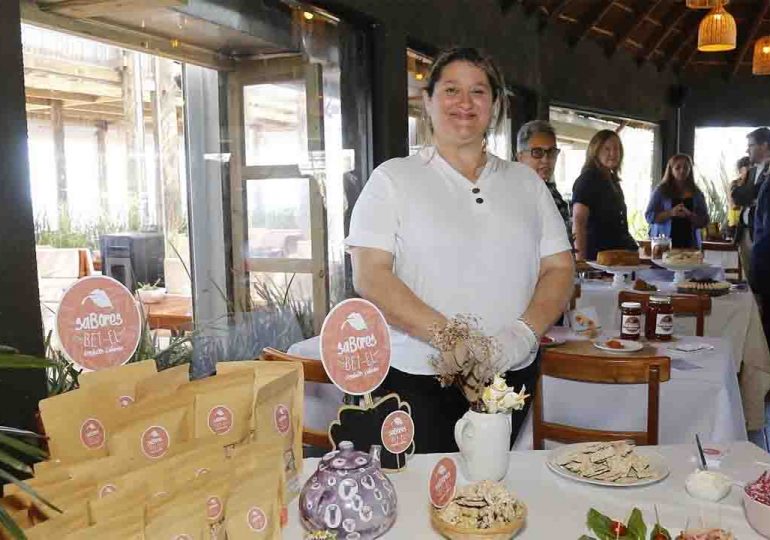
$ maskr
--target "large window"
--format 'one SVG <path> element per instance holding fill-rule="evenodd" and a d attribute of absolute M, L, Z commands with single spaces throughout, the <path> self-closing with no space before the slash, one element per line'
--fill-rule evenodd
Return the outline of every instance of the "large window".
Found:
<path fill-rule="evenodd" d="M 727 197 L 730 182 L 738 176 L 736 165 L 737 160 L 747 154 L 747 144 L 746 135 L 756 128 L 750 127 L 700 127 L 695 129 L 694 167 L 696 181 L 706 196 L 710 214 L 711 221 L 716 223 L 725 224 L 727 220 Z"/>
<path fill-rule="evenodd" d="M 182 65 L 177 62 L 25 24 L 22 29 L 29 140 L 30 171 L 35 222 L 41 304 L 46 334 L 50 331 L 61 293 L 79 277 L 103 271 L 135 289 L 146 283 L 167 287 L 168 292 L 191 300 L 189 247 L 182 77 Z M 116 246 L 127 239 L 131 239 L 133 252 L 116 257 Z"/>
<path fill-rule="evenodd" d="M 623 144 L 624 158 L 621 174 L 623 191 L 628 209 L 629 230 L 636 239 L 647 239 L 648 228 L 643 214 L 649 199 L 651 188 L 661 179 L 656 157 L 656 139 L 658 135 L 658 125 L 642 121 L 589 113 L 562 107 L 550 107 L 550 120 L 557 133 L 557 141 L 561 151 L 554 175 L 557 187 L 567 200 L 571 199 L 572 185 L 579 175 L 583 166 L 589 141 L 597 131 L 607 129 L 617 132 Z"/>

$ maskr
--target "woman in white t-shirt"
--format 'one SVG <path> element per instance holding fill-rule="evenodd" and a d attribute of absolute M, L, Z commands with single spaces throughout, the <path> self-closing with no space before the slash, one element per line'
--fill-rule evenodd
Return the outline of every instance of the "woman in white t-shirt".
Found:
<path fill-rule="evenodd" d="M 535 390 L 539 337 L 560 316 L 572 294 L 573 270 L 570 246 L 561 217 L 544 183 L 527 166 L 502 160 L 486 151 L 487 135 L 504 120 L 505 87 L 498 68 L 475 49 L 455 48 L 440 54 L 434 64 L 422 95 L 434 145 L 411 157 L 392 159 L 380 165 L 372 174 L 354 207 L 347 244 L 352 257 L 354 285 L 358 293 L 381 308 L 392 328 L 392 367 L 380 391 L 395 392 L 411 404 L 416 434 L 416 452 L 423 453 L 456 451 L 453 432 L 455 422 L 469 409 L 462 392 L 453 387 L 441 388 L 429 359 L 438 351 L 429 345 L 431 327 L 445 325 L 448 318 L 458 314 L 478 315 L 483 331 L 498 340 L 509 383 Z M 514 414 L 514 440 L 527 411 Z"/>

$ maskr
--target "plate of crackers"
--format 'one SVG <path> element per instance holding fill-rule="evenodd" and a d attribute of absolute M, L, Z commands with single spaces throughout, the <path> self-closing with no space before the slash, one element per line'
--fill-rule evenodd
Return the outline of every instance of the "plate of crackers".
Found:
<path fill-rule="evenodd" d="M 638 449 L 632 441 L 622 440 L 623 441 L 578 443 L 559 447 L 550 452 L 547 459 L 547 467 L 560 476 L 580 482 L 604 486 L 619 487 L 628 487 L 643 486 L 659 482 L 668 476 L 670 472 L 662 456 L 645 448 Z"/>

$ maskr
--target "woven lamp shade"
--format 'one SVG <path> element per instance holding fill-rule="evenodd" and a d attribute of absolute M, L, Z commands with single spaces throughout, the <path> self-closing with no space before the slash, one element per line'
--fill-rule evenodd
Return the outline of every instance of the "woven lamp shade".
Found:
<path fill-rule="evenodd" d="M 753 58 L 752 71 L 753 75 L 770 75 L 770 36 L 765 36 L 760 38 L 755 42 Z"/>
<path fill-rule="evenodd" d="M 693 9 L 712 9 L 718 5 L 718 0 L 686 0 L 686 7 Z M 723 5 L 727 5 L 729 2 L 729 0 L 724 0 L 720 3 Z"/>
<path fill-rule="evenodd" d="M 728 51 L 736 48 L 737 32 L 735 20 L 732 15 L 725 11 L 721 4 L 709 12 L 703 19 L 699 25 L 698 40 L 698 50 L 705 52 L 713 52 Z"/>

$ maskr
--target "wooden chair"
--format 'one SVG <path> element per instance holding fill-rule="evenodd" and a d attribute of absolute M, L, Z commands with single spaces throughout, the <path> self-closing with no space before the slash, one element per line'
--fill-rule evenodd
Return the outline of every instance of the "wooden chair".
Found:
<path fill-rule="evenodd" d="M 533 421 L 533 449 L 542 451 L 545 439 L 566 443 L 628 439 L 639 445 L 654 445 L 658 444 L 659 418 L 659 403 L 660 383 L 670 380 L 670 357 L 599 356 L 574 354 L 553 349 L 544 349 L 541 359 L 541 373 L 538 379 L 534 402 Z M 542 376 L 589 383 L 616 384 L 648 384 L 647 409 L 647 426 L 645 431 L 608 431 L 583 428 L 544 421 L 544 402 Z"/>
<path fill-rule="evenodd" d="M 627 291 L 620 291 L 618 295 L 618 307 L 624 302 L 638 302 L 642 304 L 643 310 L 647 309 L 650 296 L 660 294 L 671 298 L 674 314 L 687 314 L 696 316 L 696 335 L 700 337 L 704 337 L 705 325 L 705 317 L 711 310 L 711 297 L 706 295 L 684 294 L 669 295 L 664 293 Z"/>
<path fill-rule="evenodd" d="M 728 268 L 724 268 L 724 273 L 735 273 L 737 276 L 737 281 L 744 281 L 741 258 L 738 253 L 738 246 L 731 242 L 703 241 L 701 247 L 703 252 L 709 251 L 722 252 L 735 252 L 737 256 L 737 267 Z"/>
<path fill-rule="evenodd" d="M 569 306 L 569 310 L 575 310 L 577 301 L 581 296 L 581 287 L 580 283 L 574 283 L 573 291 Z"/>
<path fill-rule="evenodd" d="M 261 359 L 267 361 L 300 362 L 303 367 L 304 379 L 311 382 L 327 384 L 332 384 L 325 371 L 321 362 L 317 360 L 305 358 L 288 354 L 272 348 L 268 347 L 263 349 Z M 329 439 L 327 432 L 305 428 L 303 430 L 302 439 L 304 444 L 319 448 L 328 451 L 332 450 L 332 444 Z"/>

